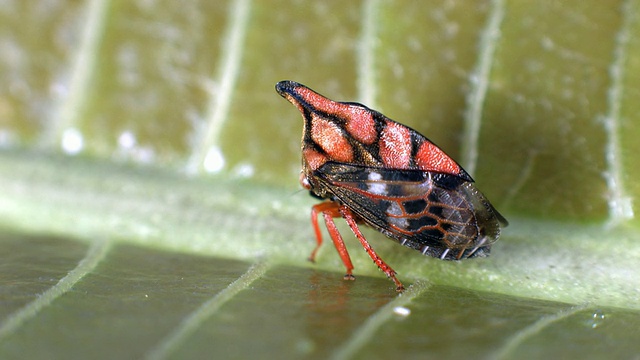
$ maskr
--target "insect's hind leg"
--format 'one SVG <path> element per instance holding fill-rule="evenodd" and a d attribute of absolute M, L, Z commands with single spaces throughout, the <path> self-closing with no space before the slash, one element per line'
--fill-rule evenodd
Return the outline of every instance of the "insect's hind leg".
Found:
<path fill-rule="evenodd" d="M 404 286 L 395 276 L 396 272 L 379 257 L 361 232 L 353 215 L 347 206 L 340 206 L 339 209 L 340 213 L 352 230 L 355 235 L 361 243 L 363 247 L 368 254 L 377 266 L 395 283 L 397 292 L 400 292 L 404 290 Z"/>
<path fill-rule="evenodd" d="M 316 237 L 317 244 L 309 257 L 310 261 L 315 262 L 316 255 L 323 242 L 321 232 L 318 221 L 318 216 L 322 214 L 328 231 L 336 249 L 341 257 L 342 261 L 346 268 L 345 280 L 355 280 L 355 277 L 352 272 L 354 268 L 346 247 L 334 221 L 333 218 L 342 217 L 339 204 L 335 202 L 323 202 L 312 207 L 311 217 L 312 223 Z"/>

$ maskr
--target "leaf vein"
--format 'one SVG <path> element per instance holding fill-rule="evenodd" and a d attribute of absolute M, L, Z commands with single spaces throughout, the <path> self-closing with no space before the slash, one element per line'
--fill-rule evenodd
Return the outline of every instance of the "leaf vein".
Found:
<path fill-rule="evenodd" d="M 505 7 L 505 0 L 493 0 L 491 3 L 491 8 L 488 21 L 481 35 L 479 57 L 475 69 L 470 75 L 470 91 L 466 100 L 466 109 L 464 119 L 462 158 L 463 167 L 473 176 L 477 164 L 479 135 L 484 104 L 488 88 L 491 69 L 494 60 L 495 50 L 500 37 L 500 28 L 504 17 Z"/>
<path fill-rule="evenodd" d="M 256 280 L 265 274 L 271 266 L 268 262 L 264 261 L 253 264 L 245 273 L 190 314 L 170 333 L 163 339 L 159 343 L 156 347 L 151 349 L 146 356 L 147 359 L 162 359 L 166 358 L 172 353 L 192 334 L 225 303 L 230 300 L 241 291 L 247 288 Z"/>
<path fill-rule="evenodd" d="M 358 88 L 360 101 L 370 107 L 375 108 L 375 104 L 377 92 L 375 61 L 377 10 L 380 1 L 374 0 L 367 0 L 363 3 L 362 12 L 362 31 L 358 48 Z"/>
<path fill-rule="evenodd" d="M 528 339 L 539 333 L 546 328 L 553 324 L 588 308 L 589 304 L 585 303 L 585 304 L 574 306 L 561 310 L 554 314 L 542 317 L 537 321 L 522 329 L 506 340 L 503 346 L 495 352 L 493 356 L 489 356 L 488 358 L 495 359 L 503 359 L 510 358 L 508 354 L 513 354 L 516 349 Z"/>
<path fill-rule="evenodd" d="M 93 271 L 98 264 L 106 257 L 111 247 L 111 242 L 106 240 L 96 240 L 89 248 L 85 257 L 80 261 L 76 267 L 72 270 L 55 285 L 48 289 L 35 300 L 31 302 L 12 314 L 4 321 L 0 327 L 0 341 L 13 333 L 22 325 L 27 321 L 35 317 L 41 310 L 49 305 L 59 297 L 67 292 L 86 275 Z"/>
<path fill-rule="evenodd" d="M 432 285 L 421 281 L 416 281 L 403 293 L 382 307 L 375 313 L 368 318 L 362 325 L 353 332 L 350 338 L 337 349 L 332 358 L 337 360 L 353 358 L 357 351 L 366 345 L 374 336 L 375 332 L 383 326 L 395 314 L 394 309 L 407 304 L 418 297 L 428 289 Z"/>
<path fill-rule="evenodd" d="M 219 154 L 221 133 L 224 125 L 228 119 L 228 115 L 232 100 L 236 82 L 240 74 L 241 65 L 247 28 L 248 28 L 251 9 L 251 0 L 235 0 L 231 7 L 229 16 L 230 20 L 223 43 L 221 66 L 218 70 L 218 89 L 211 96 L 207 112 L 207 127 L 202 136 L 195 141 L 191 157 L 187 165 L 187 170 L 191 173 L 197 173 L 212 167 L 206 165 L 207 155 L 214 153 Z M 220 167 L 216 166 L 210 170 L 217 171 Z"/>
<path fill-rule="evenodd" d="M 625 194 L 620 146 L 620 142 L 618 136 L 620 119 L 620 111 L 623 95 L 624 68 L 627 57 L 627 50 L 634 13 L 630 0 L 626 0 L 623 4 L 621 11 L 622 22 L 615 39 L 615 45 L 612 63 L 609 70 L 611 78 L 611 83 L 608 90 L 607 103 L 608 108 L 604 123 L 607 141 L 605 150 L 606 154 L 607 172 L 606 181 L 609 192 L 609 224 L 613 225 L 634 217 L 630 199 Z"/>

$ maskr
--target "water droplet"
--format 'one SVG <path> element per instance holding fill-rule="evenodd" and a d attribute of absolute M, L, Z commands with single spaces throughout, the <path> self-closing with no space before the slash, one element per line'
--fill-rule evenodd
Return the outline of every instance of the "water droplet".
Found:
<path fill-rule="evenodd" d="M 604 321 L 605 317 L 605 315 L 603 311 L 599 309 L 596 309 L 591 315 L 590 319 L 587 322 L 590 327 L 594 329 L 602 325 Z"/>
<path fill-rule="evenodd" d="M 62 141 L 61 145 L 64 152 L 70 155 L 74 155 L 78 153 L 83 149 L 84 145 L 83 137 L 79 130 L 74 128 L 69 128 L 64 131 L 62 135 Z"/>
<path fill-rule="evenodd" d="M 253 176 L 255 171 L 253 165 L 247 163 L 243 163 L 236 166 L 233 171 L 234 175 L 235 175 L 242 178 L 249 178 Z"/>
<path fill-rule="evenodd" d="M 225 164 L 225 160 L 221 150 L 217 147 L 211 147 L 208 151 L 203 164 L 204 170 L 209 173 L 216 173 L 222 170 Z"/>
<path fill-rule="evenodd" d="M 411 310 L 405 307 L 399 306 L 398 306 L 393 309 L 394 314 L 395 314 L 402 317 L 406 317 L 411 314 Z"/>
<path fill-rule="evenodd" d="M 118 145 L 122 148 L 128 150 L 132 149 L 136 144 L 137 142 L 135 135 L 130 131 L 123 131 L 118 138 Z"/>

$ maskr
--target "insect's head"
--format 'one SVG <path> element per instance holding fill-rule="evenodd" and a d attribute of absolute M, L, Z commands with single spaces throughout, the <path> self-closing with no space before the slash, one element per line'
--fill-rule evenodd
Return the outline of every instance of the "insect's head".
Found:
<path fill-rule="evenodd" d="M 324 197 L 324 192 L 317 183 L 313 173 L 328 161 L 351 163 L 355 161 L 354 146 L 358 146 L 357 142 L 348 139 L 360 134 L 364 135 L 366 141 L 373 142 L 376 138 L 375 131 L 367 131 L 374 128 L 369 109 L 359 104 L 351 103 L 342 103 L 331 100 L 298 83 L 291 81 L 281 81 L 275 86 L 278 93 L 298 108 L 302 115 L 304 122 L 302 141 L 302 168 L 300 179 L 302 187 L 309 190 L 317 196 Z M 369 120 L 369 124 L 361 124 L 356 121 L 363 116 Z M 347 138 L 346 133 L 351 134 Z"/>
<path fill-rule="evenodd" d="M 355 103 L 344 103 L 331 100 L 298 83 L 290 81 L 281 81 L 275 86 L 278 93 L 298 108 L 302 115 L 304 122 L 302 142 L 303 161 L 313 172 L 328 161 L 332 161 L 344 163 L 353 163 L 364 160 L 376 161 L 365 155 L 368 159 L 359 159 L 356 153 L 362 153 L 359 149 L 362 144 L 373 144 L 378 138 L 372 111 L 363 105 Z"/>

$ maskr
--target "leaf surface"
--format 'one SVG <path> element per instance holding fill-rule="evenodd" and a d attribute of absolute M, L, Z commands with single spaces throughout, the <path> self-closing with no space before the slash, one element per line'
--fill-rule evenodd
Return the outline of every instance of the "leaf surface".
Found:
<path fill-rule="evenodd" d="M 640 318 L 640 246 L 637 167 L 640 42 L 633 36 L 639 29 L 640 3 L 633 0 L 548 3 L 498 0 L 475 2 L 344 1 L 304 2 L 283 1 L 58 1 L 6 3 L 0 11 L 0 319 L 0 358 L 9 358 L 345 358 L 458 358 L 472 353 L 477 358 L 631 358 L 638 354 Z M 314 265 L 304 261 L 314 245 L 308 211 L 315 201 L 297 189 L 301 124 L 299 113 L 273 91 L 276 81 L 296 80 L 335 100 L 358 101 L 422 132 L 465 166 L 482 190 L 511 223 L 487 259 L 451 263 L 424 257 L 369 230 L 364 234 L 410 288 L 399 296 L 341 224 L 359 280 L 343 282 L 341 261 L 328 243 Z"/>

